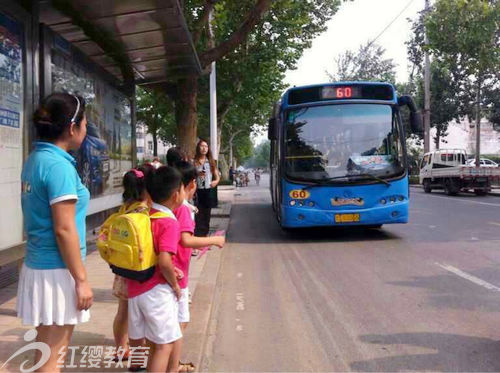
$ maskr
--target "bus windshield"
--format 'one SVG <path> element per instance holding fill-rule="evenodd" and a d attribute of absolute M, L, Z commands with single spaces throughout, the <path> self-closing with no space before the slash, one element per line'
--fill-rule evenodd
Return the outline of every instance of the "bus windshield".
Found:
<path fill-rule="evenodd" d="M 399 120 L 395 110 L 390 105 L 374 104 L 339 104 L 288 110 L 286 120 L 285 154 L 286 172 L 287 176 L 294 179 L 310 181 L 355 182 L 373 181 L 373 176 L 380 178 L 387 178 L 400 175 L 404 172 L 404 162 L 403 147 L 401 141 Z"/>

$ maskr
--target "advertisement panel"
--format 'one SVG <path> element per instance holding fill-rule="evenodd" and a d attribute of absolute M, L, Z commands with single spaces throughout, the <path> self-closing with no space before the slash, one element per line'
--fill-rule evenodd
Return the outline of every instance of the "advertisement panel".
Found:
<path fill-rule="evenodd" d="M 52 49 L 52 92 L 66 92 L 82 96 L 86 102 L 86 112 L 88 123 L 87 136 L 75 156 L 77 160 L 78 170 L 83 182 L 89 190 L 92 198 L 110 194 L 121 193 L 121 182 L 123 174 L 132 167 L 132 138 L 130 101 L 122 94 L 75 57 L 68 42 L 56 35 Z"/>
<path fill-rule="evenodd" d="M 17 244 L 23 240 L 21 201 L 21 183 L 20 179 L 23 159 L 23 107 L 24 89 L 23 72 L 24 48 L 23 43 L 24 33 L 22 24 L 0 13 L 0 176 L 0 198 L 2 202 L 2 208 L 4 212 L 0 214 L 0 250 Z"/>

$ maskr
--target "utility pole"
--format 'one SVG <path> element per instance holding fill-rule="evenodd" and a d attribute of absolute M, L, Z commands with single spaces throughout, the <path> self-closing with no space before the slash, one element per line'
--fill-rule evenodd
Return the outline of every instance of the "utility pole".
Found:
<path fill-rule="evenodd" d="M 475 159 L 476 167 L 479 168 L 480 166 L 480 125 L 481 117 L 480 102 L 481 94 L 480 96 L 481 88 L 481 84 L 479 80 L 477 84 L 476 101 L 476 127 L 475 125 L 476 133 L 476 150 Z M 478 76 L 478 80 L 480 79 Z"/>
<path fill-rule="evenodd" d="M 212 152 L 213 157 L 217 162 L 219 153 L 218 147 L 217 134 L 217 104 L 216 81 L 216 65 L 215 61 L 211 63 L 210 84 L 210 148 Z M 213 8 L 209 15 L 209 22 L 208 27 L 210 38 L 211 43 L 214 43 L 214 36 L 212 28 L 213 12 Z"/>
<path fill-rule="evenodd" d="M 426 49 L 425 53 L 424 76 L 424 115 L 423 119 L 424 123 L 424 153 L 429 152 L 430 150 L 430 93 L 430 64 L 429 55 Z M 427 15 L 429 11 L 429 0 L 425 0 L 425 14 Z M 427 47 L 428 41 L 427 30 L 424 31 L 425 36 L 424 38 L 424 42 Z"/>

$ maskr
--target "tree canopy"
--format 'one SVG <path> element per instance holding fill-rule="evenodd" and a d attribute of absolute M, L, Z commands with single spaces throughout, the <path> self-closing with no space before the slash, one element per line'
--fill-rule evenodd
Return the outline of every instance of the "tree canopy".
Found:
<path fill-rule="evenodd" d="M 471 116 L 473 111 L 476 116 L 476 127 L 479 128 L 481 118 L 485 113 L 481 111 L 484 106 L 485 93 L 494 86 L 498 86 L 498 71 L 500 67 L 500 2 L 495 0 L 437 0 L 424 21 L 428 35 L 429 43 L 427 47 L 437 62 L 449 71 L 456 89 L 459 93 L 460 114 Z M 475 155 L 479 159 L 479 148 Z"/>
<path fill-rule="evenodd" d="M 385 49 L 378 45 L 368 41 L 366 44 L 360 46 L 357 51 L 347 51 L 339 55 L 336 60 L 336 71 L 328 74 L 331 81 L 377 81 L 395 83 L 396 74 L 395 69 L 396 66 L 393 60 L 389 58 L 384 58 Z"/>

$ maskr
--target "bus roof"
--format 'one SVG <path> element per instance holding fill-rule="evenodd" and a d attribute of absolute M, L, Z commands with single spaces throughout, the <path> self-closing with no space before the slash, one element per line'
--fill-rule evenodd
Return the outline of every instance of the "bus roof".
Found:
<path fill-rule="evenodd" d="M 384 82 L 351 81 L 336 82 L 292 87 L 285 91 L 281 98 L 281 105 L 284 107 L 317 103 L 336 102 L 376 102 L 396 104 L 397 100 L 396 90 L 392 84 Z"/>

